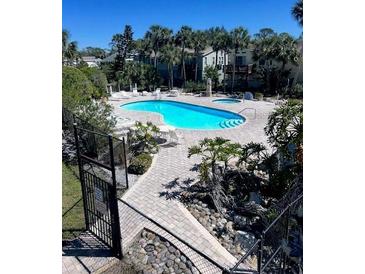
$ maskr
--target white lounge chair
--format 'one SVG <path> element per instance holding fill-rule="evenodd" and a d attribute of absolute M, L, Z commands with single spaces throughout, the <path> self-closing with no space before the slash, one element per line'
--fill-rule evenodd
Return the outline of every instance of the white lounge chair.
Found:
<path fill-rule="evenodd" d="M 117 117 L 116 130 L 116 132 L 122 132 L 134 126 L 136 122 L 133 120 L 129 118 L 123 117 Z"/>
<path fill-rule="evenodd" d="M 134 97 L 138 97 L 140 95 L 137 89 L 138 88 L 133 88 L 132 95 Z"/>
<path fill-rule="evenodd" d="M 176 132 L 176 128 L 172 126 L 166 125 L 161 125 L 163 126 L 159 126 L 159 129 L 161 134 L 163 138 L 166 138 L 166 143 L 162 144 L 162 146 L 177 145 L 179 144 L 179 138 Z"/>
<path fill-rule="evenodd" d="M 154 98 L 156 99 L 161 99 L 161 97 L 160 88 L 158 88 L 151 94 L 156 97 Z"/>
<path fill-rule="evenodd" d="M 115 92 L 111 94 L 111 98 L 115 100 L 124 99 L 128 99 L 132 97 L 129 95 L 124 91 L 119 91 L 121 92 Z"/>
<path fill-rule="evenodd" d="M 173 97 L 178 97 L 180 93 L 178 89 L 172 89 L 168 95 L 166 96 Z"/>

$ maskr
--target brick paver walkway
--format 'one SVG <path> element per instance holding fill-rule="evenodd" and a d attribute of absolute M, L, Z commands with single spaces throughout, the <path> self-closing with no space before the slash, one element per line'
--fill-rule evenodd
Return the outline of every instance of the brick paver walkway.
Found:
<path fill-rule="evenodd" d="M 167 230 L 176 235 L 190 246 L 223 267 L 228 268 L 233 266 L 236 260 L 185 208 L 175 197 L 183 187 L 193 182 L 197 178 L 197 173 L 191 169 L 199 162 L 198 157 L 187 158 L 188 147 L 196 143 L 205 137 L 211 138 L 219 136 L 229 139 L 235 142 L 246 143 L 252 141 L 266 143 L 266 137 L 263 129 L 266 124 L 268 116 L 275 106 L 273 103 L 247 101 L 243 103 L 226 105 L 212 102 L 212 98 L 185 96 L 181 96 L 177 98 L 165 98 L 169 100 L 175 100 L 224 109 L 238 112 L 245 108 L 255 108 L 257 113 L 255 120 L 252 110 L 243 113 L 247 119 L 245 123 L 235 128 L 220 130 L 177 130 L 180 137 L 180 144 L 174 147 L 162 148 L 156 157 L 153 165 L 147 174 L 140 179 L 123 197 L 123 201 L 135 208 Z M 125 249 L 131 241 L 145 225 L 158 234 L 167 232 L 159 227 L 153 227 L 152 223 L 134 213 L 119 202 L 123 245 Z M 117 102 L 113 101 L 115 115 L 127 117 L 144 122 L 151 121 L 158 125 L 163 124 L 162 116 L 157 113 L 129 111 L 118 108 L 122 103 L 152 99 L 147 97 L 138 97 Z M 210 263 L 201 259 L 197 252 L 191 250 L 186 254 L 193 263 L 203 261 L 196 267 L 203 273 L 216 273 L 220 271 Z M 166 237 L 173 241 L 174 236 Z M 124 222 L 127 218 L 130 222 Z"/>
<path fill-rule="evenodd" d="M 112 256 L 110 249 L 98 239 L 89 233 L 85 232 L 76 239 L 67 247 L 63 247 L 62 254 L 62 273 L 65 274 L 85 274 L 94 273 L 102 268 L 107 266 L 113 262 L 118 260 Z"/>

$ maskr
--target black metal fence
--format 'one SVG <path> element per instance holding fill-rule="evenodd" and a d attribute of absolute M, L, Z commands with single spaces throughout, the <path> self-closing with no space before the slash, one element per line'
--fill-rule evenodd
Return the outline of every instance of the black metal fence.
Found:
<path fill-rule="evenodd" d="M 243 257 L 241 257 L 234 267 L 230 269 L 230 273 L 259 273 L 257 274 L 266 273 L 294 273 L 291 271 L 288 272 L 289 266 L 288 261 L 288 257 L 283 247 L 288 243 L 289 233 L 291 226 L 291 217 L 302 204 L 303 200 L 303 194 L 300 194 L 294 201 L 287 205 L 285 209 L 281 211 L 278 215 L 266 228 L 261 234 L 261 235 Z M 247 265 L 252 265 L 254 261 L 254 268 L 247 268 Z"/>
<path fill-rule="evenodd" d="M 125 138 L 119 139 L 103 132 L 96 127 L 78 117 L 63 107 L 62 115 L 63 142 L 68 144 L 67 154 L 70 154 L 74 161 L 77 160 L 82 191 L 86 229 L 99 239 L 105 244 L 110 247 L 114 255 L 118 258 L 122 258 L 120 225 L 119 218 L 117 194 L 117 190 L 129 188 L 127 168 L 128 166 L 128 146 Z"/>
<path fill-rule="evenodd" d="M 92 233 L 113 250 L 114 257 L 122 258 L 120 225 L 117 196 L 117 186 L 114 158 L 113 136 L 79 128 L 75 122 L 74 127 L 74 138 L 76 147 L 80 178 L 82 189 L 86 229 Z M 109 151 L 109 160 L 101 159 L 104 161 L 99 160 L 99 148 L 91 146 L 93 150 L 89 150 L 90 144 L 85 144 L 89 137 L 85 138 L 85 133 L 92 136 L 100 138 L 103 150 L 105 145 Z"/>
<path fill-rule="evenodd" d="M 130 159 L 129 146 L 129 136 L 127 135 L 121 139 L 114 137 L 103 132 L 96 127 L 78 117 L 70 111 L 64 108 L 62 110 L 62 127 L 65 134 L 71 144 L 75 143 L 73 125 L 76 123 L 78 130 L 79 148 L 83 155 L 88 158 L 90 169 L 99 176 L 106 178 L 110 178 L 108 170 L 105 166 L 110 166 L 111 158 L 110 142 L 109 138 L 112 138 L 113 155 L 116 177 L 117 189 L 129 188 L 128 173 L 128 163 Z M 76 147 L 70 150 L 76 151 Z M 75 158 L 76 160 L 76 153 L 74 153 Z"/>

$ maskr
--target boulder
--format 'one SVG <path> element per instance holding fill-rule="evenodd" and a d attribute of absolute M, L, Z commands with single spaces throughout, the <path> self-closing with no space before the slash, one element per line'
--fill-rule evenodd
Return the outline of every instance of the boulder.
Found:
<path fill-rule="evenodd" d="M 254 235 L 251 233 L 243 231 L 237 231 L 235 236 L 234 243 L 235 245 L 239 245 L 238 244 L 243 248 L 247 249 L 251 247 L 254 243 L 256 239 Z"/>

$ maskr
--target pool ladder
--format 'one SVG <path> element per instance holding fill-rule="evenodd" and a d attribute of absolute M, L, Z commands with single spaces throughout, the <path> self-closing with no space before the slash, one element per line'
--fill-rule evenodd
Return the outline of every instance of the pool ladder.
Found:
<path fill-rule="evenodd" d="M 245 108 L 238 112 L 238 114 L 239 114 L 246 110 L 254 110 L 254 119 L 256 119 L 256 109 L 252 108 Z"/>

